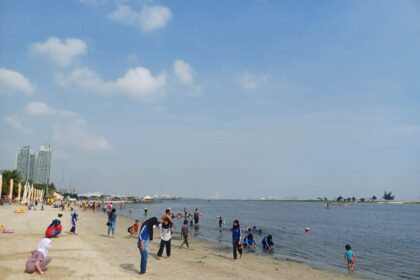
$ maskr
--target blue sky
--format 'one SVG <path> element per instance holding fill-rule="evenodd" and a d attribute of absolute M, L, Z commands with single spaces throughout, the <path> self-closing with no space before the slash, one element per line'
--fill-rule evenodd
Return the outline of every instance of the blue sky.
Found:
<path fill-rule="evenodd" d="M 0 169 L 13 168 L 17 149 L 24 144 L 35 148 L 47 142 L 54 146 L 52 180 L 59 185 L 64 168 L 64 184 L 80 191 L 97 191 L 138 195 L 162 193 L 194 197 L 246 198 L 257 197 L 297 197 L 301 198 L 381 195 L 384 190 L 391 190 L 401 199 L 420 198 L 420 3 L 414 1 L 163 1 L 74 0 L 70 1 L 1 1 L 0 6 Z"/>

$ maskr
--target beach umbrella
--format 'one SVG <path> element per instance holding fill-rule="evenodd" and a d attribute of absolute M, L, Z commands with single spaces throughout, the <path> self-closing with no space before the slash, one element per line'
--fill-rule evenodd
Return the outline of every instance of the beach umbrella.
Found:
<path fill-rule="evenodd" d="M 32 193 L 31 195 L 32 191 L 32 189 L 30 185 L 28 185 L 28 188 L 27 201 L 25 202 L 30 203 L 31 197 Z"/>
<path fill-rule="evenodd" d="M 20 182 L 19 181 L 18 188 L 18 193 L 17 200 L 20 201 L 21 197 L 21 192 L 22 186 Z"/>
<path fill-rule="evenodd" d="M 0 200 L 2 196 L 2 186 L 3 182 L 2 178 L 2 174 L 0 174 Z"/>
<path fill-rule="evenodd" d="M 10 200 L 12 200 L 13 192 L 13 179 L 10 179 L 10 189 L 9 196 L 8 196 Z"/>

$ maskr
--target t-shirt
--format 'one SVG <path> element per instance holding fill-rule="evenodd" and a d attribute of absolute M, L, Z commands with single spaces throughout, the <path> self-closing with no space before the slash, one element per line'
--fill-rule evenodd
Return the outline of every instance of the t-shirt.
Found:
<path fill-rule="evenodd" d="M 345 256 L 348 261 L 352 261 L 353 259 L 353 255 L 354 255 L 352 250 L 348 250 L 345 252 Z"/>
<path fill-rule="evenodd" d="M 171 230 L 169 226 L 166 228 L 163 227 L 162 224 L 159 225 L 160 229 L 161 239 L 165 241 L 169 241 L 171 238 Z"/>
<path fill-rule="evenodd" d="M 135 224 L 131 227 L 131 231 L 134 232 L 138 232 L 138 224 Z"/>

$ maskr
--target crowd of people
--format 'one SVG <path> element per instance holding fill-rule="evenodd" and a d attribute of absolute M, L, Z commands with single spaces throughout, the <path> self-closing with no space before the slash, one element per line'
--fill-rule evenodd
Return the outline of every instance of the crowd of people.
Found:
<path fill-rule="evenodd" d="M 201 215 L 197 208 L 191 215 L 185 207 L 182 213 L 174 214 L 170 209 L 166 209 L 160 219 L 156 217 L 152 217 L 146 220 L 139 227 L 139 219 L 135 220 L 134 224 L 127 229 L 131 237 L 137 238 L 137 245 L 140 255 L 140 274 L 146 273 L 148 256 L 148 242 L 153 240 L 154 228 L 159 228 L 160 234 L 160 243 L 156 258 L 160 259 L 165 249 L 167 258 L 171 256 L 172 237 L 176 227 L 174 221 L 175 217 L 179 219 L 183 218 L 182 227 L 180 231 L 182 241 L 180 248 L 186 247 L 189 248 L 189 243 L 188 238 L 190 234 L 190 227 L 194 226 L 198 227 Z M 51 239 L 56 238 L 61 234 L 62 230 L 61 221 L 58 219 L 54 219 L 45 231 L 45 237 L 40 242 L 37 249 L 31 252 L 26 264 L 26 272 L 31 273 L 36 272 L 42 275 L 47 265 L 53 260 L 48 254 L 48 249 L 51 245 Z M 253 233 L 261 234 L 263 232 L 255 226 L 241 228 L 239 220 L 234 220 L 231 229 L 232 239 L 233 259 L 242 258 L 243 252 L 243 248 L 249 250 L 255 251 L 257 246 Z M 102 204 L 95 203 L 82 203 L 80 206 L 84 211 L 90 208 L 93 212 L 97 209 L 101 209 L 107 214 L 107 233 L 109 237 L 114 238 L 115 234 L 117 215 L 116 208 L 113 207 L 112 203 Z M 345 259 L 346 259 L 349 273 L 354 271 L 355 267 L 355 255 L 350 245 L 345 245 Z M 274 249 L 273 236 L 269 233 L 262 238 L 261 243 L 263 250 L 270 252 Z M 76 235 L 76 224 L 78 219 L 78 215 L 73 207 L 70 207 L 71 228 L 69 232 Z M 224 223 L 223 217 L 217 217 L 220 232 L 222 230 Z M 147 208 L 144 208 L 144 213 L 147 217 Z M 121 211 L 124 206 L 120 206 Z M 63 215 L 59 213 L 59 218 Z"/>

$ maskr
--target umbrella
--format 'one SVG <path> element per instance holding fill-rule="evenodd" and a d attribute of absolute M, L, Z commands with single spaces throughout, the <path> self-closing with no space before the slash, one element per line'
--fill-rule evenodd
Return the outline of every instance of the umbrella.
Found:
<path fill-rule="evenodd" d="M 2 178 L 2 174 L 0 174 L 0 200 L 2 196 L 2 185 L 3 181 Z"/>
<path fill-rule="evenodd" d="M 26 182 L 24 186 L 23 195 L 22 194 L 22 199 L 21 203 L 24 204 L 26 203 L 27 192 L 27 188 L 28 182 Z"/>
<path fill-rule="evenodd" d="M 13 192 L 13 179 L 10 179 L 10 189 L 9 196 L 8 196 L 10 200 L 12 200 Z"/>

